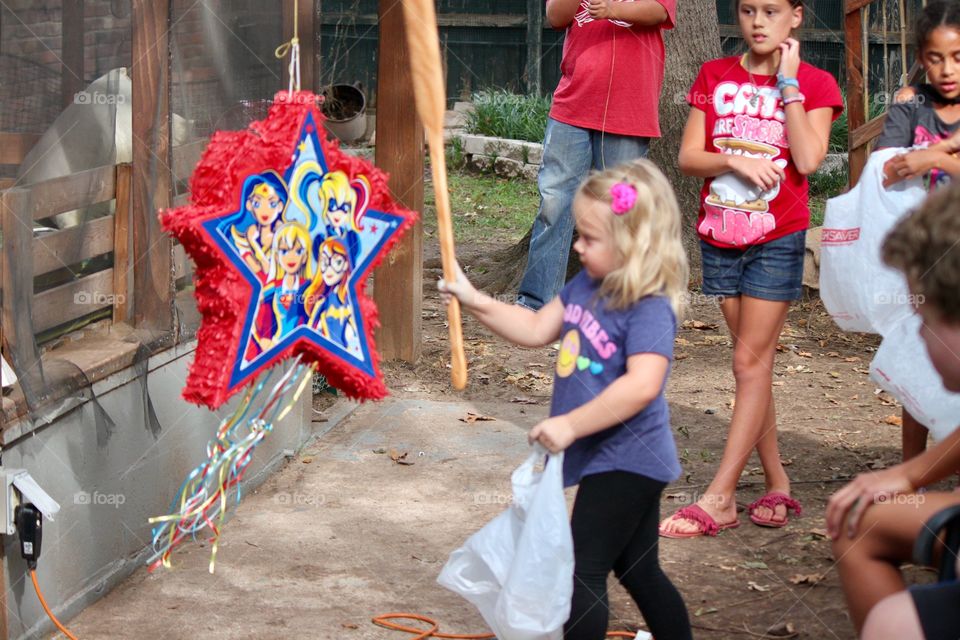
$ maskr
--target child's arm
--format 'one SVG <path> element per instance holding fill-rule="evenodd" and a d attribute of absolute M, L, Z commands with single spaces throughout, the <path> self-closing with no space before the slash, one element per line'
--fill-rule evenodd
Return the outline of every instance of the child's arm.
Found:
<path fill-rule="evenodd" d="M 950 476 L 960 468 L 960 428 L 945 439 L 922 454 L 887 470 L 862 474 L 839 490 L 830 498 L 826 511 L 827 531 L 833 539 L 839 538 L 845 519 L 850 537 L 855 535 L 861 518 L 866 508 L 883 498 L 900 493 L 911 492 Z"/>
<path fill-rule="evenodd" d="M 628 357 L 626 372 L 590 401 L 568 413 L 546 419 L 535 426 L 528 434 L 530 442 L 538 441 L 552 453 L 557 453 L 569 447 L 575 440 L 623 423 L 640 412 L 658 396 L 663 386 L 669 367 L 669 360 L 661 354 L 639 353 Z"/>
<path fill-rule="evenodd" d="M 705 150 L 706 130 L 706 118 L 704 112 L 694 107 L 690 111 L 681 142 L 678 162 L 680 170 L 686 175 L 704 178 L 714 177 L 733 171 L 751 183 L 765 190 L 771 189 L 781 180 L 785 178 L 785 171 L 772 161 L 767 159 L 738 156 Z"/>
<path fill-rule="evenodd" d="M 832 121 L 833 109 L 828 107 L 806 111 L 802 101 L 796 101 L 785 105 L 786 126 L 790 143 L 790 152 L 795 166 L 801 175 L 808 175 L 815 172 L 824 159 L 828 150 L 829 138 Z M 788 78 L 796 78 L 800 67 L 799 42 L 793 38 L 789 38 L 780 45 L 781 57 L 779 73 Z M 785 101 L 799 95 L 799 91 L 794 87 L 786 87 L 782 93 Z"/>
<path fill-rule="evenodd" d="M 521 306 L 507 304 L 494 299 L 475 289 L 457 264 L 458 276 L 457 282 L 449 283 L 441 279 L 438 283 L 438 288 L 444 296 L 444 301 L 449 302 L 449 296 L 455 296 L 467 310 L 471 312 L 478 320 L 499 336 L 512 343 L 526 347 L 541 347 L 557 340 L 562 329 L 564 307 L 559 298 L 555 298 L 536 312 Z"/>
<path fill-rule="evenodd" d="M 589 0 L 589 13 L 593 19 L 614 19 L 641 26 L 655 26 L 666 22 L 669 18 L 667 11 L 657 0 L 638 0 L 627 2 L 619 0 Z"/>
<path fill-rule="evenodd" d="M 938 169 L 947 173 L 952 177 L 960 176 L 960 160 L 949 151 L 952 147 L 947 141 L 943 141 L 926 149 L 921 149 L 896 156 L 888 161 L 884 166 L 884 186 L 888 187 L 901 181 L 922 176 L 934 169 Z"/>
<path fill-rule="evenodd" d="M 548 0 L 546 7 L 546 17 L 551 26 L 555 29 L 564 29 L 572 23 L 576 14 L 580 9 L 580 0 Z"/>

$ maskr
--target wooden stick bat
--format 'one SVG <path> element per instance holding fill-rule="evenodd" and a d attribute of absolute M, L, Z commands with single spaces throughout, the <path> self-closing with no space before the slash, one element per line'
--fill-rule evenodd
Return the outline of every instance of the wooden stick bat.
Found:
<path fill-rule="evenodd" d="M 457 279 L 455 250 L 443 142 L 443 131 L 445 107 L 445 91 L 443 83 L 436 14 L 433 0 L 402 0 L 407 44 L 409 50 L 417 111 L 427 134 L 435 193 L 440 245 L 444 279 L 451 282 Z M 460 303 L 454 298 L 447 308 L 452 365 L 452 384 L 455 389 L 464 389 L 467 381 L 467 371 L 463 343 Z"/>

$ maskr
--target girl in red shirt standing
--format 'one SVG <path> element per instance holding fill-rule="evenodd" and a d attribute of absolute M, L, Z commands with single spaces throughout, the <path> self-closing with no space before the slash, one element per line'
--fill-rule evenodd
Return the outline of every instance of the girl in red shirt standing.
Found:
<path fill-rule="evenodd" d="M 705 63 L 688 96 L 691 109 L 681 145 L 678 164 L 684 173 L 705 178 L 698 227 L 701 242 L 704 294 L 717 297 L 734 343 L 733 371 L 736 381 L 735 405 L 723 457 L 712 483 L 696 504 L 681 509 L 661 523 L 661 536 L 677 538 L 711 535 L 739 525 L 734 494 L 738 480 L 754 448 L 758 451 L 765 474 L 766 494 L 748 507 L 750 521 L 762 526 L 781 527 L 787 523 L 789 509 L 800 514 L 800 504 L 790 497 L 790 483 L 779 458 L 772 380 L 775 350 L 791 301 L 801 296 L 805 235 L 809 222 L 807 175 L 816 170 L 826 155 L 831 122 L 842 112 L 842 99 L 836 80 L 831 75 L 800 60 L 799 44 L 790 34 L 803 23 L 803 0 L 735 0 L 735 9 L 748 52 L 742 56 L 723 58 Z"/>

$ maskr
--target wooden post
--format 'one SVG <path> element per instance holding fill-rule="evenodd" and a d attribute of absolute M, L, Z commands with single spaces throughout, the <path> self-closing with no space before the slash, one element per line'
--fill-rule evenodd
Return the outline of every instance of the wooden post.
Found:
<path fill-rule="evenodd" d="M 62 0 L 61 51 L 61 82 L 62 104 L 64 108 L 73 103 L 78 92 L 84 89 L 86 85 L 84 81 L 84 0 Z"/>
<path fill-rule="evenodd" d="M 316 62 L 319 49 L 319 22 L 317 18 L 317 9 L 314 0 L 282 0 L 282 11 L 283 39 L 288 42 L 292 39 L 294 22 L 293 17 L 295 7 L 299 7 L 298 18 L 298 35 L 300 44 L 301 88 L 306 91 L 317 91 L 316 69 L 318 68 Z M 289 82 L 288 68 L 289 59 L 282 60 L 283 87 L 288 86 Z"/>
<path fill-rule="evenodd" d="M 130 263 L 130 216 L 132 167 L 128 164 L 122 164 L 116 166 L 116 204 L 114 218 L 114 249 L 113 290 L 114 294 L 113 321 L 117 323 L 127 323 L 131 321 L 130 314 L 131 304 L 129 284 Z"/>
<path fill-rule="evenodd" d="M 863 75 L 861 71 L 863 48 L 861 8 L 869 4 L 873 0 L 846 0 L 844 28 L 845 38 L 847 84 L 847 103 L 849 163 L 849 179 L 851 188 L 856 184 L 867 161 L 867 145 L 853 148 L 853 133 L 866 123 L 866 112 L 864 106 L 864 98 L 865 92 Z"/>
<path fill-rule="evenodd" d="M 529 94 L 540 95 L 542 91 L 542 54 L 544 3 L 540 0 L 527 0 L 527 59 L 526 68 L 527 90 Z"/>
<path fill-rule="evenodd" d="M 166 334 L 172 337 L 173 320 L 172 305 L 174 284 L 171 271 L 172 245 L 170 238 L 161 232 L 156 212 L 171 205 L 171 177 L 169 94 L 170 90 L 169 55 L 170 0 L 132 0 L 132 123 L 133 133 L 131 222 L 133 229 L 133 274 L 135 297 L 133 301 L 134 326 L 148 330 L 156 337 Z"/>
<path fill-rule="evenodd" d="M 14 198 L 15 188 L 0 193 L 0 227 L 2 231 L 2 287 L 3 295 L 1 324 L 3 328 L 3 339 L 9 347 L 14 369 L 28 398 L 32 399 L 30 395 L 31 381 L 40 379 L 39 355 L 34 338 L 32 318 L 33 285 L 33 218 L 24 198 Z"/>
<path fill-rule="evenodd" d="M 424 132 L 414 107 L 413 85 L 400 0 L 379 0 L 379 48 L 375 163 L 390 175 L 389 187 L 394 198 L 406 208 L 423 211 L 424 193 L 423 171 L 424 163 Z M 415 363 L 421 350 L 422 308 L 422 224 L 417 224 L 399 243 L 376 272 L 374 283 L 374 299 L 378 306 L 382 325 L 377 333 L 377 345 L 384 359 L 400 359 Z"/>

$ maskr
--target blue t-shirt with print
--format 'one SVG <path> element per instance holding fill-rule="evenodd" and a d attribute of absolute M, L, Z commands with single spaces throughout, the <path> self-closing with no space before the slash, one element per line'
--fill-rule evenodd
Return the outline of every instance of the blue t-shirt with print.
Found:
<path fill-rule="evenodd" d="M 583 270 L 561 290 L 560 298 L 565 307 L 560 352 L 557 360 L 550 416 L 565 414 L 593 399 L 626 371 L 627 358 L 631 355 L 645 353 L 661 354 L 672 362 L 677 320 L 668 299 L 662 296 L 648 296 L 622 310 L 607 310 L 605 301 L 599 296 L 600 281 L 591 278 Z M 634 472 L 662 482 L 671 482 L 679 477 L 681 470 L 671 429 L 669 408 L 662 387 L 657 397 L 639 413 L 625 422 L 577 440 L 564 453 L 564 485 L 576 485 L 586 475 L 612 471 Z"/>

